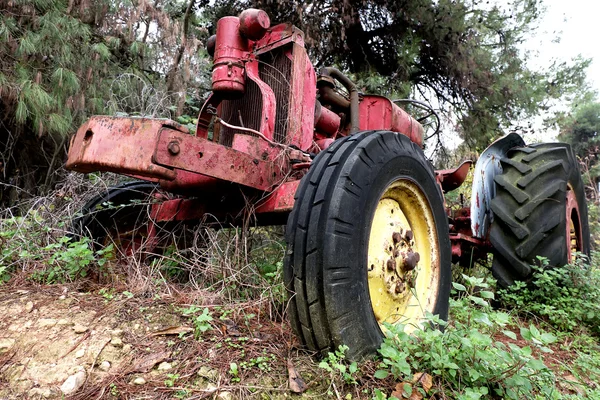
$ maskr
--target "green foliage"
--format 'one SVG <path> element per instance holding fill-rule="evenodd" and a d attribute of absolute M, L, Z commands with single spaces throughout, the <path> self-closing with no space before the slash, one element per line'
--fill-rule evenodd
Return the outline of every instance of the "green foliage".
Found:
<path fill-rule="evenodd" d="M 166 387 L 171 388 L 175 385 L 176 381 L 180 378 L 180 375 L 178 374 L 167 374 L 167 377 L 164 382 Z"/>
<path fill-rule="evenodd" d="M 207 331 L 212 329 L 211 322 L 214 320 L 208 308 L 204 308 L 201 313 L 198 314 L 200 308 L 194 305 L 193 305 L 188 308 L 183 310 L 183 316 L 190 316 L 194 325 L 194 334 L 196 339 L 200 338 Z"/>
<path fill-rule="evenodd" d="M 501 299 L 505 305 L 520 313 L 538 316 L 562 331 L 572 332 L 584 328 L 596 335 L 600 334 L 600 270 L 597 263 L 587 264 L 584 256 L 578 256 L 574 263 L 560 268 L 548 268 L 547 259 L 539 258 L 539 264 L 532 266 L 534 271 L 530 282 L 517 282 L 507 290 L 501 292 Z"/>
<path fill-rule="evenodd" d="M 68 236 L 51 236 L 52 229 L 45 224 L 45 220 L 35 211 L 31 211 L 26 217 L 16 217 L 3 219 L 0 228 L 0 284 L 9 280 L 12 274 L 20 267 L 34 266 L 30 279 L 47 284 L 71 282 L 87 276 L 90 268 L 97 267 L 102 268 L 110 257 L 112 250 L 112 245 L 95 251 L 90 247 L 90 238 L 82 238 L 77 241 Z"/>
<path fill-rule="evenodd" d="M 319 368 L 326 370 L 330 375 L 331 380 L 337 378 L 341 378 L 346 384 L 357 384 L 356 378 L 356 374 L 358 370 L 358 366 L 356 362 L 349 363 L 345 358 L 345 353 L 348 349 L 348 346 L 343 345 L 333 352 L 328 352 L 327 356 L 318 364 Z"/>
<path fill-rule="evenodd" d="M 22 257 L 27 257 L 38 260 L 46 264 L 46 268 L 34 272 L 31 277 L 32 280 L 49 284 L 71 282 L 87 276 L 90 267 L 95 266 L 103 267 L 112 251 L 112 245 L 107 246 L 106 248 L 95 251 L 91 250 L 90 239 L 85 237 L 77 241 L 73 241 L 70 237 L 65 236 L 59 239 L 57 243 L 52 243 L 42 248 L 42 252 L 34 255 L 28 252 L 19 254 Z"/>
<path fill-rule="evenodd" d="M 506 327 L 511 320 L 507 314 L 492 310 L 487 301 L 493 297 L 493 293 L 487 290 L 488 284 L 481 278 L 464 277 L 466 284 L 455 284 L 454 288 L 459 294 L 459 299 L 450 301 L 454 319 L 443 332 L 433 327 L 444 323 L 434 316 L 428 315 L 426 324 L 411 334 L 406 333 L 403 325 L 386 325 L 386 337 L 379 351 L 383 360 L 374 377 L 383 379 L 392 374 L 396 381 L 407 382 L 406 389 L 419 390 L 422 395 L 433 396 L 436 392 L 458 399 L 490 399 L 494 398 L 517 399 L 555 398 L 559 396 L 554 388 L 555 378 L 541 358 L 535 357 L 533 349 L 548 351 L 547 345 L 555 340 L 554 336 L 543 332 L 532 326 L 521 329 L 521 338 L 531 344 L 522 348 L 513 342 L 518 336 Z M 427 387 L 413 384 L 415 375 L 425 373 L 434 377 L 435 384 Z M 375 398 L 385 399 L 385 393 L 381 390 L 375 393 Z M 505 336 L 504 341 L 496 339 Z"/>

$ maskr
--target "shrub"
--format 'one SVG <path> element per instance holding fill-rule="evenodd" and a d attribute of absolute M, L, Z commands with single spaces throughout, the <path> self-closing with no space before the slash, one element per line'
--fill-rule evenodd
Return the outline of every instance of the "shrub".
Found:
<path fill-rule="evenodd" d="M 548 268 L 547 259 L 539 258 L 539 264 L 533 266 L 534 272 L 530 283 L 518 282 L 507 290 L 499 291 L 500 297 L 504 305 L 520 313 L 533 315 L 542 318 L 557 329 L 570 332 L 585 328 L 595 335 L 600 334 L 600 269 L 596 263 L 587 264 L 584 256 L 576 257 L 575 262 L 560 268 Z M 592 259 L 598 259 L 599 255 Z"/>

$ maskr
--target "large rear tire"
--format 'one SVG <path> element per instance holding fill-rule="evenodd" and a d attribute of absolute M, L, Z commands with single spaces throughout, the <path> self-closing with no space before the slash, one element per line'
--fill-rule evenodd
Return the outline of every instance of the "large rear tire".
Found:
<path fill-rule="evenodd" d="M 536 256 L 548 258 L 548 265 L 554 267 L 561 266 L 571 261 L 575 252 L 579 252 L 589 256 L 590 244 L 588 217 L 583 183 L 576 159 L 569 144 L 560 143 L 544 143 L 512 149 L 501 162 L 504 172 L 495 178 L 497 194 L 491 203 L 493 218 L 490 230 L 490 240 L 494 250 L 492 272 L 501 287 L 508 287 L 518 280 L 527 280 L 532 274 L 531 265 L 536 262 Z"/>
<path fill-rule="evenodd" d="M 383 323 L 404 324 L 409 330 L 421 324 L 426 313 L 438 314 L 442 319 L 447 319 L 451 274 L 450 269 L 451 251 L 442 194 L 435 180 L 432 168 L 420 149 L 405 136 L 397 133 L 371 131 L 341 139 L 317 156 L 297 192 L 294 208 L 288 220 L 286 235 L 288 247 L 284 265 L 284 281 L 291 295 L 288 309 L 292 327 L 302 343 L 312 350 L 323 352 L 341 345 L 348 346 L 347 356 L 352 359 L 360 359 L 376 351 L 383 340 Z"/>

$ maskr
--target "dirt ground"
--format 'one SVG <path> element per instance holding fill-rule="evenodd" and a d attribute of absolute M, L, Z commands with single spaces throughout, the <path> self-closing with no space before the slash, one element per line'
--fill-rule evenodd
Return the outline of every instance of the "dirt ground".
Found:
<path fill-rule="evenodd" d="M 104 289 L 81 292 L 72 287 L 59 285 L 39 287 L 0 287 L 0 399 L 47 398 L 99 399 L 217 398 L 222 399 L 253 398 L 274 399 L 289 398 L 296 386 L 306 383 L 308 389 L 302 397 L 321 398 L 332 387 L 322 386 L 323 379 L 312 356 L 296 349 L 290 327 L 275 313 L 267 314 L 260 305 L 239 304 L 227 309 L 210 305 L 211 296 L 200 296 L 194 299 L 181 295 L 146 298 L 135 296 L 128 292 L 114 292 Z M 212 320 L 199 323 L 208 329 L 204 333 L 194 328 L 194 318 L 201 314 L 205 305 L 210 307 Z M 191 303 L 198 305 L 196 312 L 190 313 Z"/>

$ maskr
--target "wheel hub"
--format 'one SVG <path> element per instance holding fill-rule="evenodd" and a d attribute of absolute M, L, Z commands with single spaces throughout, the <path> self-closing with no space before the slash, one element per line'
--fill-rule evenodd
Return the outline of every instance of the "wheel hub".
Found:
<path fill-rule="evenodd" d="M 378 203 L 373 219 L 370 233 L 367 269 L 370 297 L 374 314 L 379 324 L 400 322 L 415 325 L 424 315 L 426 311 L 432 311 L 436 299 L 439 279 L 438 247 L 433 216 L 426 198 L 414 181 L 400 180 L 388 186 Z"/>

